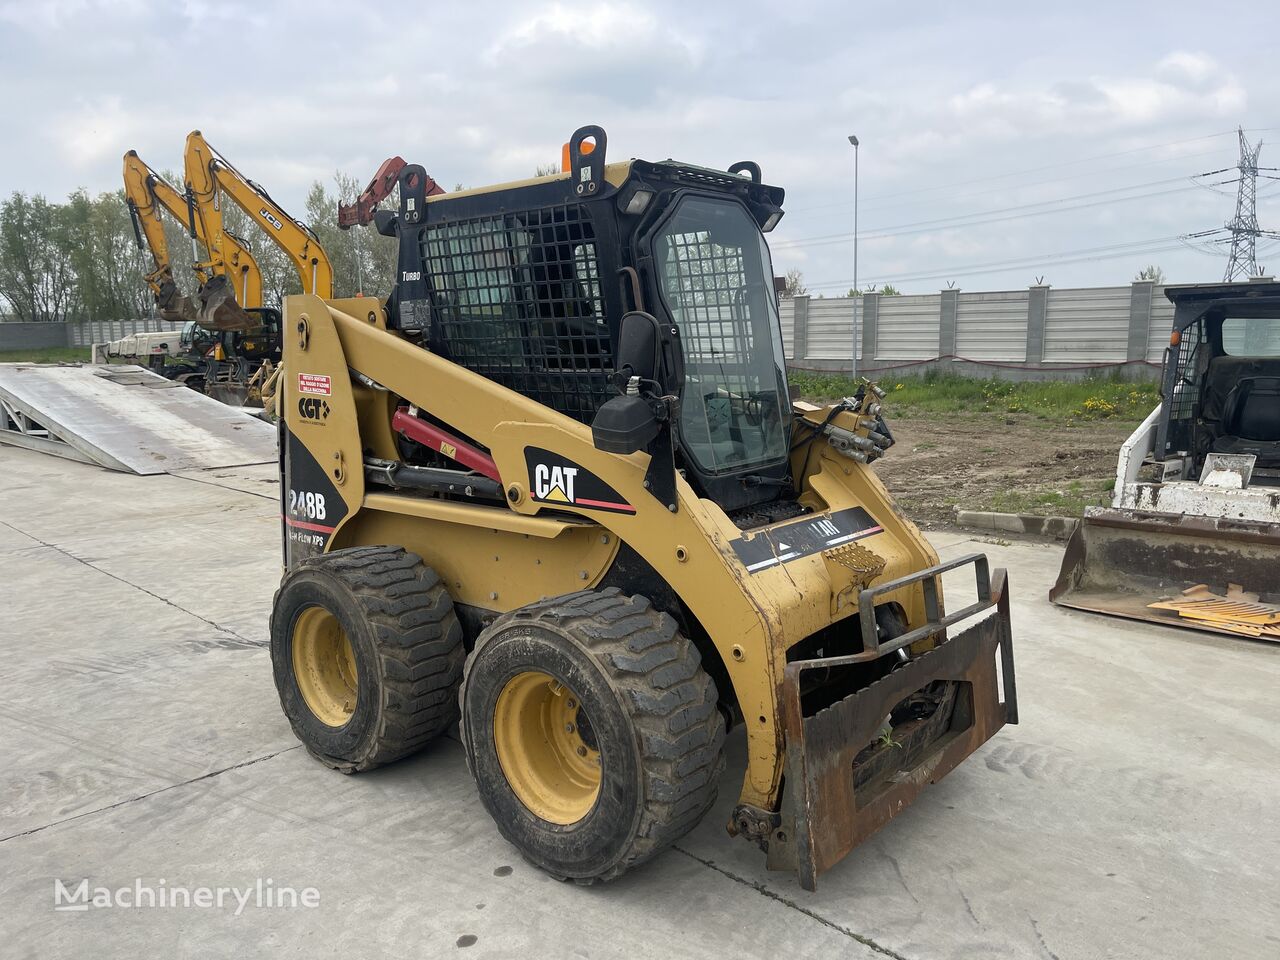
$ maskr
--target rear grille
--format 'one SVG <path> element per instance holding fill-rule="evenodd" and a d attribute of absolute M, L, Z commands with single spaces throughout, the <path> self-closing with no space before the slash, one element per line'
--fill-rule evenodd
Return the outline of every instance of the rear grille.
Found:
<path fill-rule="evenodd" d="M 612 343 L 605 322 L 594 228 L 583 206 L 571 203 L 542 208 L 429 225 L 423 232 L 421 255 L 430 281 L 433 312 L 436 319 L 435 345 L 449 358 L 475 372 L 579 421 L 587 422 L 612 394 L 607 377 L 613 366 Z"/>
<path fill-rule="evenodd" d="M 727 514 L 739 529 L 746 531 L 803 515 L 813 511 L 793 500 L 780 500 L 770 503 L 756 505 Z"/>

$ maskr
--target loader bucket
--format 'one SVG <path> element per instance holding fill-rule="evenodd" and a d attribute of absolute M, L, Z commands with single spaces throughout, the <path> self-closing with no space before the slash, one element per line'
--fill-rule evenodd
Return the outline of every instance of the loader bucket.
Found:
<path fill-rule="evenodd" d="M 206 394 L 223 403 L 235 407 L 254 406 L 251 402 L 251 392 L 247 384 L 232 382 L 216 382 L 206 386 Z"/>
<path fill-rule="evenodd" d="M 922 630 L 935 631 L 992 607 L 991 613 L 971 627 L 902 664 L 880 680 L 806 717 L 802 708 L 802 677 L 808 670 L 826 670 L 839 658 L 789 662 L 783 681 L 787 757 L 783 826 L 772 835 L 768 848 L 770 869 L 795 869 L 803 889 L 814 890 L 818 875 L 828 870 L 986 742 L 1005 724 L 1018 722 L 1008 594 L 1004 569 L 987 576 L 986 557 L 975 555 L 927 570 L 876 590 L 930 577 L 960 564 L 977 561 L 979 603 L 942 618 L 929 580 L 925 587 L 930 623 Z M 919 690 L 942 686 L 946 696 L 930 716 L 896 725 L 888 738 L 878 735 L 892 711 Z"/>
<path fill-rule="evenodd" d="M 256 328 L 260 323 L 248 314 L 236 301 L 234 289 L 226 275 L 219 275 L 211 278 L 199 291 L 196 298 L 197 303 L 195 319 L 201 326 L 218 331 L 246 331 Z"/>
<path fill-rule="evenodd" d="M 1226 594 L 1230 584 L 1238 584 L 1264 602 L 1280 603 L 1280 527 L 1254 522 L 1105 508 L 1088 511 L 1067 544 L 1062 567 L 1048 599 L 1062 606 L 1164 624 L 1238 635 L 1238 631 L 1217 628 L 1210 622 L 1180 617 L 1171 611 L 1147 608 L 1149 603 L 1180 595 L 1182 591 L 1201 583 L 1220 596 Z"/>

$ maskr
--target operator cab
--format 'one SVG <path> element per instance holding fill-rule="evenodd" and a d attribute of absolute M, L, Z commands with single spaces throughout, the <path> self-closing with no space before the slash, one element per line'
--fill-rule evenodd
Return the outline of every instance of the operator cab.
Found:
<path fill-rule="evenodd" d="M 400 236 L 398 283 L 388 303 L 389 325 L 441 355 L 585 424 L 595 424 L 598 446 L 604 406 L 629 392 L 645 403 L 655 419 L 650 430 L 636 400 L 631 410 L 640 447 L 668 465 L 666 479 L 656 470 L 654 494 L 673 498 L 675 468 L 704 496 L 730 513 L 773 501 L 789 490 L 791 414 L 772 265 L 764 235 L 782 217 L 783 190 L 762 184 L 758 165 L 743 162 L 723 171 L 675 163 L 635 160 L 605 165 L 605 131 L 591 126 L 577 131 L 566 150 L 568 173 L 428 198 L 423 191 L 425 172 L 413 164 L 401 171 L 401 211 L 378 217 L 379 231 Z M 655 352 L 642 377 L 625 361 L 624 317 L 634 330 L 652 324 L 640 340 Z"/>
<path fill-rule="evenodd" d="M 247 308 L 245 312 L 259 322 L 258 326 L 246 331 L 219 331 L 210 329 L 194 321 L 189 321 L 183 326 L 179 339 L 183 353 L 191 356 L 205 357 L 221 343 L 226 357 L 239 357 L 254 362 L 269 360 L 276 365 L 280 362 L 282 346 L 281 335 L 281 315 L 279 309 L 264 308 Z"/>
<path fill-rule="evenodd" d="M 1280 486 L 1280 285 L 1264 279 L 1241 283 L 1171 287 L 1165 292 L 1175 305 L 1174 329 L 1164 371 L 1162 420 L 1155 447 L 1156 460 L 1181 462 L 1185 479 L 1199 479 L 1211 454 L 1253 458 L 1246 485 Z"/>

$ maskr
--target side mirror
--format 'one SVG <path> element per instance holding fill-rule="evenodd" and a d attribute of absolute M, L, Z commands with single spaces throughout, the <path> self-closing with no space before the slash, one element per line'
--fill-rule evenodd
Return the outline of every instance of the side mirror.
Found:
<path fill-rule="evenodd" d="M 596 413 L 591 426 L 594 446 L 603 452 L 621 454 L 630 454 L 645 449 L 660 431 L 660 425 L 648 401 L 637 395 L 626 395 L 611 398 Z"/>
<path fill-rule="evenodd" d="M 391 237 L 396 236 L 398 215 L 395 211 L 379 209 L 374 212 L 373 221 L 376 231 L 380 236 Z"/>
<path fill-rule="evenodd" d="M 619 370 L 629 367 L 632 375 L 648 380 L 658 380 L 660 361 L 660 331 L 657 319 L 650 314 L 640 311 L 632 311 L 623 316 L 620 327 L 615 367 Z"/>

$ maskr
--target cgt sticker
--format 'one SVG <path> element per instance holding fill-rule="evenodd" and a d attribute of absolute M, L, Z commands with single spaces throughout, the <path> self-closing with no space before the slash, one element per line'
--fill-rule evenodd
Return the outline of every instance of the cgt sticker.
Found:
<path fill-rule="evenodd" d="M 537 447 L 525 447 L 525 455 L 532 499 L 539 502 L 635 515 L 636 509 L 608 484 L 577 463 L 552 452 Z"/>
<path fill-rule="evenodd" d="M 304 396 L 299 398 L 297 406 L 301 421 L 323 424 L 332 410 L 326 401 L 312 397 Z"/>
<path fill-rule="evenodd" d="M 750 539 L 740 538 L 731 541 L 731 546 L 750 575 L 781 564 L 883 532 L 883 528 L 863 507 L 853 507 L 823 516 L 805 518 L 776 526 L 757 534 Z"/>
<path fill-rule="evenodd" d="M 303 373 L 297 374 L 298 382 L 298 393 L 322 396 L 332 396 L 332 384 L 331 377 L 327 375 L 318 375 Z"/>

